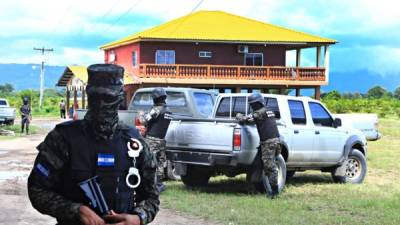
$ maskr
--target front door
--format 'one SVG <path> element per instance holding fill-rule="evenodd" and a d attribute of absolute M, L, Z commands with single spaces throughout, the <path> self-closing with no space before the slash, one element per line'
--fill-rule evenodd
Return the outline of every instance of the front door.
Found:
<path fill-rule="evenodd" d="M 346 137 L 345 132 L 341 131 L 340 128 L 335 128 L 333 125 L 333 119 L 324 107 L 320 103 L 314 102 L 309 102 L 309 106 L 313 123 L 314 123 L 315 137 L 315 145 L 313 157 L 312 162 L 331 163 L 335 163 L 342 157 L 344 149 L 344 144 Z"/>

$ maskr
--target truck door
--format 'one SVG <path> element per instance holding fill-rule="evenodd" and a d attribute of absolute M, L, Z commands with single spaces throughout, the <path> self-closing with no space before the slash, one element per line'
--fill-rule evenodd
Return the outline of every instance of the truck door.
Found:
<path fill-rule="evenodd" d="M 290 151 L 288 163 L 295 162 L 304 165 L 304 162 L 311 162 L 313 150 L 315 134 L 313 129 L 309 125 L 307 121 L 305 110 L 304 106 L 303 101 L 297 100 L 288 100 L 288 104 L 289 108 L 292 125 L 291 129 L 292 133 L 288 135 L 291 137 L 291 151 Z"/>
<path fill-rule="evenodd" d="M 341 157 L 343 153 L 344 144 L 345 140 L 345 132 L 339 130 L 341 129 L 333 127 L 333 119 L 326 109 L 318 102 L 309 102 L 309 107 L 312 119 L 315 132 L 315 145 L 313 157 L 313 162 L 336 163 Z"/>

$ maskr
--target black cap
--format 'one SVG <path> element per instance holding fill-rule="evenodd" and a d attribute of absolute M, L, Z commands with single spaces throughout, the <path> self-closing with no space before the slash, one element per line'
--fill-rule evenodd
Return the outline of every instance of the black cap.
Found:
<path fill-rule="evenodd" d="M 88 74 L 88 86 L 92 85 L 93 86 L 100 86 L 119 85 L 123 86 L 123 82 L 124 68 L 120 66 L 112 64 L 93 64 L 95 65 L 91 65 L 87 68 Z"/>

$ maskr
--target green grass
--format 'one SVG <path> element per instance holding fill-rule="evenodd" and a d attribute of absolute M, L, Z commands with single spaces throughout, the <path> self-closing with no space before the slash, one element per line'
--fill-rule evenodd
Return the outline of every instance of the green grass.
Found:
<path fill-rule="evenodd" d="M 298 173 L 288 182 L 284 191 L 278 199 L 272 200 L 267 199 L 263 194 L 256 194 L 251 191 L 252 187 L 246 183 L 244 175 L 231 179 L 222 176 L 211 179 L 210 185 L 204 188 L 191 190 L 184 187 L 181 182 L 167 182 L 168 190 L 161 196 L 163 206 L 169 208 L 189 214 L 221 222 L 223 224 L 339 224 L 399 224 L 400 218 L 400 129 L 400 120 L 392 119 L 381 119 L 380 130 L 384 135 L 381 140 L 374 142 L 369 142 L 368 169 L 367 177 L 362 185 L 336 184 L 331 179 L 330 174 L 313 171 Z"/>
<path fill-rule="evenodd" d="M 8 140 L 24 136 L 27 134 L 23 133 L 25 134 L 21 134 L 21 125 L 17 124 L 10 126 L 0 126 L 1 130 L 2 129 L 10 130 L 15 132 L 15 136 L 0 136 L 0 140 Z M 39 127 L 34 125 L 30 124 L 29 129 L 29 134 L 36 134 L 40 132 L 41 130 Z"/>

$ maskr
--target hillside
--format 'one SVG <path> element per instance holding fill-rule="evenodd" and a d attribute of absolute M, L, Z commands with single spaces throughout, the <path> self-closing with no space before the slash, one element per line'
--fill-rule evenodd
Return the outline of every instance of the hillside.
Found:
<path fill-rule="evenodd" d="M 383 76 L 375 73 L 370 72 L 365 70 L 366 71 L 353 71 L 345 72 L 331 71 L 329 86 L 322 87 L 322 91 L 327 92 L 325 91 L 337 90 L 341 92 L 355 92 L 366 93 L 368 89 L 376 85 L 379 85 L 392 92 L 396 87 L 400 86 L 400 74 Z M 36 69 L 32 69 L 33 64 L 0 64 L 0 84 L 9 83 L 13 84 L 16 90 L 29 89 L 38 89 L 40 84 L 39 82 L 40 72 L 40 65 L 35 64 Z M 58 80 L 65 68 L 65 66 L 46 66 L 45 75 L 45 88 L 54 88 Z"/>
<path fill-rule="evenodd" d="M 0 84 L 9 83 L 13 85 L 16 90 L 31 89 L 39 89 L 40 85 L 40 65 L 36 64 L 0 64 Z M 64 66 L 45 66 L 45 88 L 54 88 L 59 78 L 63 72 L 65 68 Z M 33 69 L 33 67 L 34 66 L 37 68 Z"/>

